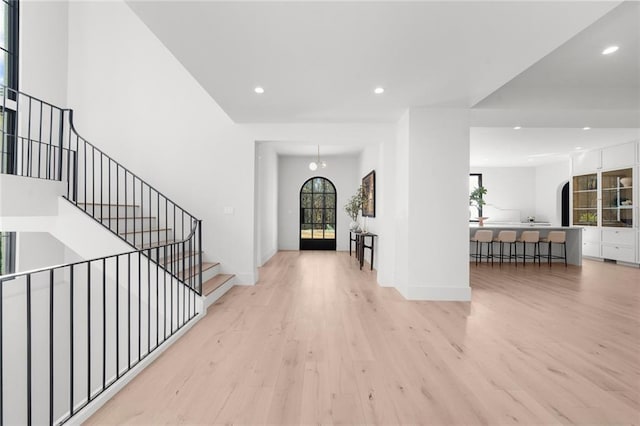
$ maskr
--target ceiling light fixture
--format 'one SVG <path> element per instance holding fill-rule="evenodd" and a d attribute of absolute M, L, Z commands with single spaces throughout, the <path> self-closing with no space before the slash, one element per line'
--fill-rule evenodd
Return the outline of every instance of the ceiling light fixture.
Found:
<path fill-rule="evenodd" d="M 254 92 L 258 94 L 263 94 L 264 92 L 264 88 L 263 88 L 259 86 L 258 86 L 254 88 Z"/>
<path fill-rule="evenodd" d="M 516 126 L 512 128 L 515 130 L 519 130 L 523 127 L 519 126 Z"/>
<path fill-rule="evenodd" d="M 380 95 L 378 94 L 383 94 L 385 90 L 383 87 L 377 87 L 374 89 L 374 93 Z"/>
<path fill-rule="evenodd" d="M 320 148 L 318 144 L 317 151 L 317 157 L 316 161 L 314 161 L 310 162 L 308 168 L 312 171 L 316 171 L 319 167 L 323 169 L 327 167 L 327 165 L 325 161 L 321 161 L 320 158 Z"/>
<path fill-rule="evenodd" d="M 602 52 L 603 55 L 607 55 L 611 54 L 615 52 L 619 49 L 619 46 L 615 45 L 613 45 L 604 49 Z"/>
<path fill-rule="evenodd" d="M 576 150 L 580 150 L 584 148 L 580 146 L 576 146 L 575 148 Z"/>
<path fill-rule="evenodd" d="M 584 129 L 582 130 L 586 130 L 584 131 L 589 130 L 592 128 L 587 126 L 586 126 L 582 128 Z"/>

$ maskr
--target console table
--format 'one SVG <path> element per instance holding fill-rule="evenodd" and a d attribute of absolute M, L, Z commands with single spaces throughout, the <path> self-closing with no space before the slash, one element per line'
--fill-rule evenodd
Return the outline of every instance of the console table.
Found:
<path fill-rule="evenodd" d="M 375 247 L 375 239 L 377 236 L 377 234 L 366 232 L 356 232 L 350 231 L 349 252 L 351 257 L 352 251 L 352 243 L 355 242 L 355 252 L 356 258 L 359 262 L 360 269 L 362 269 L 364 261 L 364 255 L 365 249 L 369 249 L 371 254 L 370 258 L 370 262 L 371 270 L 373 270 L 374 257 Z M 370 244 L 367 244 L 367 238 L 370 238 Z"/>

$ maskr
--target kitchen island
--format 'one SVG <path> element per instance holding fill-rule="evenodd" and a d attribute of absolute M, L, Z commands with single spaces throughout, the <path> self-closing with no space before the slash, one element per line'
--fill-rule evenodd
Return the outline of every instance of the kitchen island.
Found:
<path fill-rule="evenodd" d="M 469 226 L 470 232 L 470 238 L 474 235 L 475 231 L 480 229 L 485 230 L 493 230 L 495 239 L 501 230 L 513 230 L 517 232 L 518 239 L 521 233 L 526 230 L 539 231 L 541 239 L 547 236 L 549 231 L 566 231 L 566 239 L 567 263 L 569 264 L 581 266 L 582 260 L 582 236 L 583 228 L 572 226 L 567 227 L 561 226 L 551 226 L 538 223 L 524 223 L 494 224 L 485 222 L 484 226 L 480 226 L 471 222 Z M 542 242 L 540 245 L 543 257 L 541 261 L 544 264 L 548 245 Z M 561 249 L 557 244 L 553 246 L 554 254 L 559 254 Z M 475 249 L 475 243 L 470 244 L 470 253 L 473 253 Z M 518 248 L 518 253 L 521 254 L 522 244 L 517 244 Z M 498 242 L 493 252 L 497 255 L 498 251 Z M 529 247 L 527 253 L 532 249 Z"/>

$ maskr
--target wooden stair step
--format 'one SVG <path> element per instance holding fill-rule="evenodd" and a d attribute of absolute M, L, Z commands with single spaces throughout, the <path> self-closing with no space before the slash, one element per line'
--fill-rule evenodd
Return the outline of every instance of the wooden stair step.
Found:
<path fill-rule="evenodd" d="M 223 285 L 236 275 L 230 274 L 219 274 L 203 283 L 202 293 L 205 297 L 207 296 Z"/>
<path fill-rule="evenodd" d="M 181 271 L 178 275 L 178 277 L 182 280 L 184 280 L 189 279 L 196 275 L 199 271 L 198 265 L 195 265 L 186 271 L 186 277 L 185 275 L 185 271 Z M 202 272 L 203 272 L 216 266 L 220 264 L 217 262 L 204 262 L 202 265 Z M 188 261 L 184 264 L 188 265 Z"/>
<path fill-rule="evenodd" d="M 183 252 L 174 253 L 173 259 L 169 253 L 168 253 L 167 257 L 161 257 L 158 262 L 162 264 L 166 265 L 170 263 L 174 263 L 180 261 L 184 258 L 188 258 L 194 256 L 196 256 L 202 252 L 187 251 L 183 255 Z"/>
<path fill-rule="evenodd" d="M 134 231 L 120 232 L 119 235 L 126 235 L 142 233 L 162 233 L 166 231 L 172 231 L 172 228 L 159 228 L 161 229 L 156 229 L 138 230 Z"/>
<path fill-rule="evenodd" d="M 139 205 L 131 204 L 118 204 L 98 203 L 91 203 L 79 202 L 75 204 L 89 206 L 89 205 L 98 206 L 122 207 L 139 207 Z"/>
<path fill-rule="evenodd" d="M 100 219 L 105 220 L 133 220 L 133 219 L 137 220 L 139 219 L 143 220 L 154 219 L 155 221 L 156 217 L 154 216 L 136 216 L 130 215 L 128 216 L 118 216 L 104 217 Z"/>
<path fill-rule="evenodd" d="M 160 247 L 171 244 L 176 243 L 176 241 L 174 240 L 165 240 L 167 241 L 162 241 L 156 242 L 149 244 L 140 245 L 136 245 L 137 249 L 140 250 L 152 249 L 153 248 Z"/>

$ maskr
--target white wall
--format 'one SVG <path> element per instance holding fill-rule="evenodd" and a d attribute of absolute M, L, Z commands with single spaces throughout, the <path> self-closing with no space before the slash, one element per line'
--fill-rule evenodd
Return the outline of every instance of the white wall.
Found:
<path fill-rule="evenodd" d="M 257 228 L 255 232 L 256 237 L 257 265 L 262 266 L 278 251 L 278 156 L 273 147 L 259 142 L 256 146 L 257 159 L 256 157 L 256 183 L 255 187 L 256 207 L 255 221 Z"/>
<path fill-rule="evenodd" d="M 336 213 L 337 225 L 337 250 L 348 250 L 350 218 L 345 213 L 343 207 L 347 201 L 356 191 L 359 185 L 358 166 L 358 158 L 355 154 L 350 156 L 332 156 L 322 157 L 328 164 L 327 168 L 313 172 L 308 167 L 309 162 L 314 161 L 315 157 L 279 156 L 278 189 L 278 245 L 280 250 L 299 250 L 299 202 L 300 190 L 305 181 L 312 177 L 319 176 L 327 178 L 335 185 L 337 194 Z"/>
<path fill-rule="evenodd" d="M 83 260 L 80 256 L 49 233 L 45 232 L 18 232 L 16 235 L 16 272 L 20 272 L 74 262 Z"/>
<path fill-rule="evenodd" d="M 123 1 L 107 2 L 73 2 L 69 4 L 69 55 L 68 100 L 75 113 L 76 127 L 82 135 L 203 221 L 203 247 L 205 259 L 220 261 L 223 271 L 237 274 L 239 283 L 251 284 L 255 281 L 253 248 L 254 180 L 254 138 L 239 126 L 235 126 L 214 101 Z"/>
<path fill-rule="evenodd" d="M 555 163 L 539 166 L 535 168 L 535 184 L 536 188 L 535 195 L 535 214 L 536 220 L 549 222 L 553 225 L 561 226 L 562 216 L 561 194 L 563 185 L 568 182 L 570 178 L 570 161 L 562 161 L 564 162 Z"/>
<path fill-rule="evenodd" d="M 66 107 L 67 95 L 68 35 L 68 1 L 24 1 L 20 2 L 19 81 L 20 90 L 24 92 L 60 107 Z"/>
<path fill-rule="evenodd" d="M 408 187 L 408 226 L 406 230 L 408 247 L 408 285 L 400 289 L 406 298 L 422 300 L 470 300 L 468 249 L 468 220 L 469 122 L 468 109 L 442 109 L 416 108 L 409 111 Z"/>
<path fill-rule="evenodd" d="M 536 215 L 536 169 L 532 167 L 475 167 L 471 169 L 471 173 L 482 173 L 482 182 L 487 191 L 485 198 L 486 204 L 483 208 L 483 216 L 488 217 L 487 222 L 497 221 L 506 222 L 516 222 L 525 221 L 527 217 Z"/>

